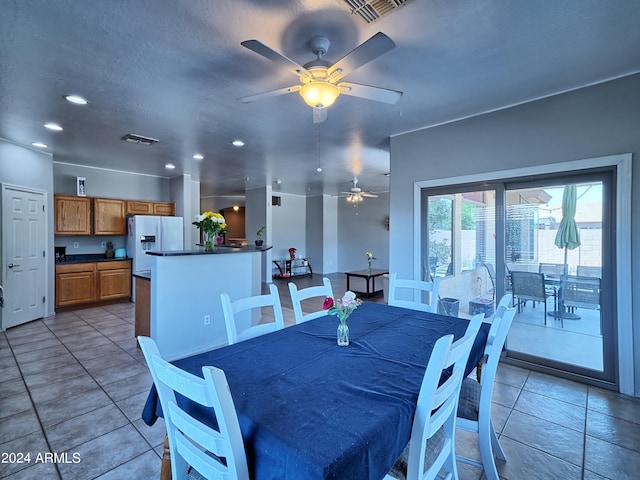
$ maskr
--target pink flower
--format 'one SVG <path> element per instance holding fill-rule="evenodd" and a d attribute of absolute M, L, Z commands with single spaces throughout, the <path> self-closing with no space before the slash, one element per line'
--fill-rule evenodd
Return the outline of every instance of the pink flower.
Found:
<path fill-rule="evenodd" d="M 334 306 L 334 303 L 333 298 L 329 297 L 326 297 L 323 302 L 323 310 L 327 310 Z"/>
<path fill-rule="evenodd" d="M 356 299 L 356 295 L 352 292 L 351 291 L 347 291 L 344 295 L 341 300 L 342 306 L 346 307 L 350 306 L 355 300 Z"/>

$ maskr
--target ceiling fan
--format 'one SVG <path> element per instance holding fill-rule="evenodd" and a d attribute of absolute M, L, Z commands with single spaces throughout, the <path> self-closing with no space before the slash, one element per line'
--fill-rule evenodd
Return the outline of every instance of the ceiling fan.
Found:
<path fill-rule="evenodd" d="M 402 92 L 373 86 L 341 81 L 341 79 L 360 67 L 394 48 L 396 44 L 381 31 L 373 36 L 333 64 L 323 59 L 330 45 L 330 41 L 325 36 L 315 36 L 307 43 L 317 58 L 301 66 L 294 61 L 279 53 L 257 40 L 249 40 L 241 42 L 243 46 L 289 70 L 299 78 L 301 84 L 240 98 L 241 102 L 248 103 L 270 97 L 294 92 L 298 92 L 309 106 L 313 107 L 313 122 L 318 123 L 325 121 L 327 117 L 327 107 L 331 106 L 340 94 L 354 96 L 390 104 L 394 104 L 402 97 Z"/>
<path fill-rule="evenodd" d="M 378 194 L 375 192 L 362 191 L 362 189 L 358 185 L 358 181 L 356 177 L 352 180 L 353 185 L 348 192 L 340 192 L 340 194 L 333 196 L 342 197 L 346 197 L 347 202 L 352 202 L 356 206 L 366 198 L 377 198 Z"/>

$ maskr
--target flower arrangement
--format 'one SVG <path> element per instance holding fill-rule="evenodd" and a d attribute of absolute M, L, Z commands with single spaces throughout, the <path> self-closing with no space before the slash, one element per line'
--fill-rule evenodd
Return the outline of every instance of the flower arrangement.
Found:
<path fill-rule="evenodd" d="M 215 235 L 227 233 L 227 225 L 225 219 L 221 214 L 209 211 L 195 216 L 195 221 L 191 223 L 194 225 L 204 233 L 205 237 L 205 251 L 213 251 L 213 243 Z"/>
<path fill-rule="evenodd" d="M 371 273 L 372 263 L 373 260 L 376 260 L 376 257 L 374 257 L 372 252 L 368 251 L 365 254 L 367 258 L 368 262 L 368 268 L 369 274 Z"/>
<path fill-rule="evenodd" d="M 330 297 L 326 297 L 323 303 L 323 310 L 328 310 L 329 315 L 336 315 L 342 324 L 344 324 L 349 316 L 358 306 L 362 304 L 362 300 L 357 298 L 355 294 L 351 291 L 347 291 L 342 298 L 337 301 Z"/>
<path fill-rule="evenodd" d="M 290 259 L 292 260 L 296 258 L 296 253 L 297 249 L 294 247 L 292 247 L 288 249 L 289 255 L 290 255 Z"/>

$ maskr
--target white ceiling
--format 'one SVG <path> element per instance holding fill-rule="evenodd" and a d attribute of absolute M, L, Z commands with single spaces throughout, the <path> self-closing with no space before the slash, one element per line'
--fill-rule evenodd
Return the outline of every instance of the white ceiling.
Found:
<path fill-rule="evenodd" d="M 364 190 L 388 190 L 390 136 L 540 98 L 640 71 L 640 1 L 636 0 L 485 0 L 414 0 L 371 25 L 350 14 L 340 0 L 3 0 L 0 6 L 0 138 L 26 146 L 37 140 L 47 144 L 56 161 L 164 176 L 188 174 L 201 181 L 202 196 L 243 194 L 244 190 L 272 183 L 275 191 L 300 194 L 335 193 L 348 188 L 355 174 Z M 326 35 L 332 44 L 325 58 L 333 63 L 380 30 L 389 36 L 398 46 L 347 76 L 349 81 L 404 91 L 396 106 L 343 95 L 329 109 L 327 121 L 318 127 L 312 123 L 312 111 L 295 92 L 244 105 L 238 98 L 297 84 L 296 76 L 240 45 L 242 40 L 257 39 L 302 65 L 314 58 L 305 43 L 316 34 Z M 120 141 L 127 132 L 159 139 L 159 144 L 144 146 Z M 81 108 L 63 100 L 63 94 L 84 95 L 91 103 Z M 47 121 L 62 124 L 64 132 L 50 132 L 42 127 Z M 232 147 L 231 141 L 240 138 L 247 143 L 243 148 Z M 206 155 L 202 162 L 191 158 L 196 151 Z M 171 173 L 163 167 L 170 161 L 178 167 Z M 324 172 L 315 172 L 319 161 Z"/>

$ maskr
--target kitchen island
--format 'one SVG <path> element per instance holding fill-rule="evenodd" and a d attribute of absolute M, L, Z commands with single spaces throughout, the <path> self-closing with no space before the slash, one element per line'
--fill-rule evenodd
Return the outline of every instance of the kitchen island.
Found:
<path fill-rule="evenodd" d="M 154 339 L 163 357 L 170 360 L 180 358 L 216 348 L 227 343 L 226 329 L 219 294 L 226 291 L 233 300 L 261 294 L 262 252 L 269 250 L 271 246 L 217 246 L 213 253 L 200 250 L 147 252 L 152 258 L 150 276 L 150 337 Z M 243 321 L 249 324 L 254 322 L 254 318 L 246 317 Z"/>

